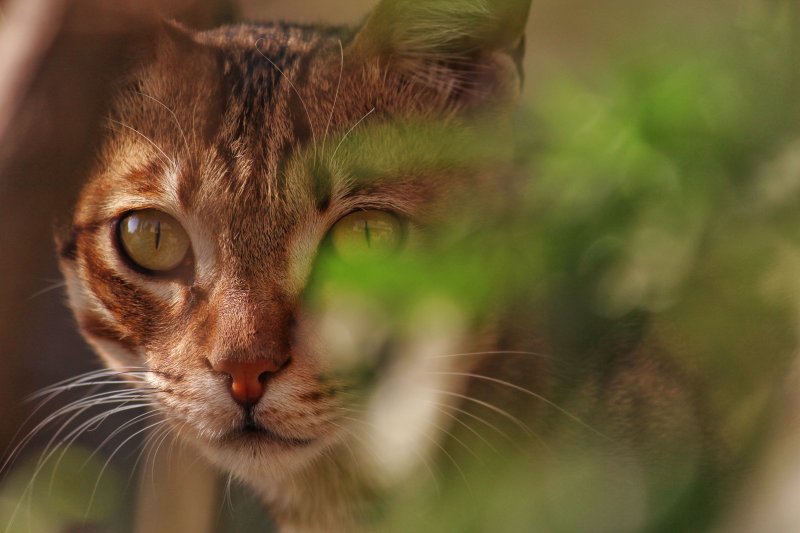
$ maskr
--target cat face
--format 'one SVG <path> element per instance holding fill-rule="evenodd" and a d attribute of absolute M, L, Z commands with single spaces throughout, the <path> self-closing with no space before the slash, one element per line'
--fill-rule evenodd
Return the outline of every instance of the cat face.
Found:
<path fill-rule="evenodd" d="M 197 34 L 169 25 L 122 88 L 107 124 L 109 132 L 92 176 L 81 195 L 69 234 L 62 243 L 62 263 L 71 303 L 84 334 L 112 369 L 143 371 L 153 404 L 183 437 L 244 478 L 281 477 L 300 467 L 353 432 L 346 420 L 367 412 L 374 426 L 396 424 L 397 389 L 406 408 L 421 404 L 420 413 L 433 412 L 421 399 L 445 385 L 430 370 L 431 354 L 477 343 L 479 325 L 473 315 L 434 298 L 412 319 L 427 325 L 401 342 L 387 303 L 332 283 L 329 272 L 396 270 L 406 256 L 435 257 L 442 245 L 441 228 L 450 227 L 457 213 L 491 204 L 498 191 L 496 162 L 460 160 L 488 142 L 475 117 L 497 119 L 520 85 L 513 53 L 521 32 L 491 32 L 460 11 L 438 13 L 461 32 L 439 40 L 424 32 L 432 3 L 384 2 L 359 32 L 280 25 L 231 27 Z M 380 370 L 394 366 L 390 380 Z M 449 316 L 438 325 L 432 317 Z"/>

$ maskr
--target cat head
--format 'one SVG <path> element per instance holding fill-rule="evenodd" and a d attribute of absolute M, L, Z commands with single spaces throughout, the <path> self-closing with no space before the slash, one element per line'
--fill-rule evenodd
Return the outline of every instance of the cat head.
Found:
<path fill-rule="evenodd" d="M 452 234 L 469 235 L 464 215 L 473 223 L 502 207 L 501 174 L 510 154 L 500 134 L 521 82 L 520 59 L 528 1 L 448 0 L 385 0 L 358 30 L 277 24 L 231 26 L 199 34 L 170 23 L 123 84 L 107 122 L 108 132 L 93 172 L 79 199 L 72 226 L 60 240 L 61 262 L 71 304 L 84 335 L 110 367 L 131 376 L 181 435 L 243 478 L 277 478 L 298 468 L 358 430 L 348 420 L 360 419 L 379 442 L 382 428 L 403 429 L 377 444 L 388 455 L 392 438 L 398 455 L 409 454 L 406 441 L 428 430 L 436 409 L 432 391 L 459 387 L 429 369 L 434 355 L 480 342 L 472 332 L 486 325 L 429 283 L 409 305 L 393 307 L 425 274 L 402 277 L 452 243 Z M 381 300 L 363 288 L 384 288 L 394 283 L 401 288 Z M 254 455 L 270 459 L 253 464 Z M 409 412 L 420 415 L 404 423 Z"/>

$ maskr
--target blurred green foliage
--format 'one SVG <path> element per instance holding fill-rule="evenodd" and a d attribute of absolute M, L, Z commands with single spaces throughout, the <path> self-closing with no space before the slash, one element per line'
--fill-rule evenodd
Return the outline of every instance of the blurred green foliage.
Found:
<path fill-rule="evenodd" d="M 595 67 L 591 84 L 566 78 L 547 80 L 534 101 L 524 101 L 515 125 L 518 148 L 511 154 L 504 134 L 486 136 L 478 126 L 451 131 L 438 125 L 422 125 L 397 133 L 368 127 L 355 132 L 340 149 L 343 159 L 364 152 L 363 175 L 394 171 L 399 161 L 412 167 L 505 166 L 513 155 L 521 182 L 515 202 L 496 212 L 476 229 L 473 219 L 442 233 L 448 253 L 435 258 L 410 253 L 391 265 L 369 262 L 355 266 L 322 260 L 317 277 L 392 303 L 394 316 L 412 317 L 424 294 L 449 298 L 478 318 L 489 300 L 544 308 L 558 357 L 575 361 L 602 350 L 608 331 L 643 321 L 691 379 L 699 383 L 726 444 L 724 453 L 738 471 L 752 467 L 771 429 L 773 412 L 796 345 L 800 250 L 800 7 L 789 1 L 751 2 L 737 25 L 703 43 L 684 42 L 678 27 L 674 39 Z M 444 465 L 439 488 L 427 481 L 414 480 L 388 504 L 381 531 L 530 531 L 553 532 L 695 531 L 707 529 L 726 505 L 721 488 L 728 479 L 694 462 L 694 449 L 669 450 L 672 461 L 652 468 L 622 463 L 609 472 L 602 443 L 564 455 L 556 468 L 529 456 L 541 450 L 518 453 L 485 453 L 485 444 L 473 439 L 467 443 L 479 451 L 480 462 L 455 451 L 458 468 Z M 59 531 L 59 524 L 80 520 L 87 507 L 85 484 L 97 477 L 75 468 L 84 452 L 67 455 L 48 498 L 36 487 L 34 497 L 21 500 L 37 531 Z M 107 474 L 91 508 L 91 520 L 103 521 L 119 514 L 121 488 L 115 475 Z M 30 478 L 30 465 L 22 465 L 2 484 L 2 518 Z M 364 145 L 393 134 L 392 150 L 363 150 Z M 570 406 L 569 394 L 559 399 Z"/>
<path fill-rule="evenodd" d="M 467 233 L 450 227 L 448 254 L 433 259 L 411 256 L 394 265 L 326 265 L 325 279 L 384 298 L 399 310 L 413 308 L 429 294 L 444 295 L 478 316 L 491 298 L 545 310 L 557 358 L 579 364 L 589 357 L 616 358 L 608 333 L 636 326 L 668 353 L 681 374 L 698 386 L 722 444 L 715 452 L 724 466 L 710 467 L 700 459 L 699 442 L 707 428 L 686 427 L 687 442 L 660 442 L 662 465 L 609 463 L 601 445 L 592 444 L 552 465 L 512 453 L 488 468 L 466 454 L 440 460 L 459 464 L 440 493 L 430 486 L 404 491 L 391 509 L 388 530 L 397 531 L 614 531 L 705 531 L 728 510 L 741 472 L 752 468 L 770 434 L 796 344 L 798 242 L 800 185 L 800 8 L 793 2 L 752 2 L 736 26 L 700 45 L 684 43 L 677 28 L 673 40 L 598 66 L 593 86 L 563 78 L 549 80 L 535 101 L 526 102 L 515 127 L 520 142 L 517 159 L 525 176 L 520 197 L 500 216 L 473 211 L 480 200 L 465 209 Z M 465 140 L 444 132 L 433 135 L 469 159 L 495 165 L 504 160 L 503 135 L 493 134 Z M 442 142 L 430 142 L 421 153 L 426 159 Z M 557 401 L 571 407 L 568 392 Z"/>
<path fill-rule="evenodd" d="M 47 533 L 58 533 L 70 530 L 82 530 L 104 524 L 123 523 L 130 520 L 123 490 L 125 486 L 124 479 L 114 467 L 108 467 L 103 456 L 79 446 L 57 449 L 54 454 L 45 455 L 44 461 L 34 457 L 17 466 L 11 475 L 4 479 L 0 489 L 0 522 L 6 533 L 28 532 Z"/>

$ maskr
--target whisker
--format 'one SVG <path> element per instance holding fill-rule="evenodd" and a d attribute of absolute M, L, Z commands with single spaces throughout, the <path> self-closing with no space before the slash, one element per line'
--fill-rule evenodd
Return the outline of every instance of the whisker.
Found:
<path fill-rule="evenodd" d="M 30 504 L 33 488 L 43 469 L 59 451 L 61 452 L 53 466 L 49 486 L 52 490 L 54 479 L 68 449 L 84 433 L 92 430 L 112 415 L 128 410 L 151 406 L 146 393 L 151 387 L 95 392 L 101 387 L 121 384 L 146 383 L 143 377 L 152 372 L 143 367 L 133 366 L 120 369 L 97 369 L 61 381 L 43 389 L 30 396 L 27 401 L 40 401 L 21 426 L 14 438 L 16 440 L 20 432 L 41 409 L 56 397 L 68 391 L 89 388 L 89 394 L 61 407 L 34 426 L 13 448 L 0 468 L 0 472 L 5 471 L 21 452 L 43 429 L 61 417 L 67 417 L 61 424 L 48 441 L 35 467 L 34 471 L 10 517 L 5 531 L 12 527 L 19 513 L 21 504 L 26 501 Z M 103 406 L 114 406 L 113 408 L 92 416 L 70 431 L 66 432 L 70 425 L 88 410 Z M 145 419 L 154 413 L 146 413 L 128 421 L 119 428 L 102 443 L 101 447 L 117 434 L 140 420 Z M 114 379 L 124 375 L 129 379 L 123 380 Z M 96 450 L 89 459 L 95 456 Z"/>
<path fill-rule="evenodd" d="M 142 473 L 146 472 L 149 464 L 151 469 L 155 469 L 155 460 L 150 461 L 152 452 L 156 442 L 165 434 L 169 434 L 172 429 L 169 424 L 165 424 L 163 427 L 159 427 L 156 431 L 151 432 L 145 439 L 137 454 L 137 457 L 132 467 L 126 486 L 126 490 L 130 485 L 134 476 L 139 470 L 139 464 L 144 457 L 145 459 L 141 471 Z M 143 474 L 140 479 L 144 478 Z"/>
<path fill-rule="evenodd" d="M 157 440 L 160 439 L 164 432 L 169 431 L 169 426 L 167 425 L 158 430 L 150 433 L 144 440 L 137 455 L 137 459 L 134 463 L 132 471 L 136 471 L 139 463 L 145 453 L 148 454 L 144 464 L 147 466 L 150 453 Z"/>
<path fill-rule="evenodd" d="M 136 454 L 136 458 L 133 463 L 123 492 L 127 493 L 130 488 L 134 475 L 139 471 L 138 468 L 141 461 L 156 435 L 160 435 L 160 431 L 157 430 L 146 437 L 140 446 L 129 455 L 128 458 L 134 453 Z"/>
<path fill-rule="evenodd" d="M 187 154 L 187 159 L 191 153 L 190 145 L 183 129 L 178 120 L 177 116 L 174 111 L 170 108 L 164 103 L 156 98 L 148 94 L 138 91 L 133 91 L 139 95 L 145 97 L 153 101 L 165 109 L 169 113 L 170 113 L 175 123 L 184 142 L 186 148 Z"/>
<path fill-rule="evenodd" d="M 611 441 L 612 439 L 581 419 L 547 398 L 528 389 L 503 380 L 479 374 L 460 372 L 453 372 L 431 371 L 430 374 L 472 378 L 493 383 L 510 388 L 528 395 L 537 399 L 552 407 L 572 420 L 601 437 Z"/>
<path fill-rule="evenodd" d="M 481 464 L 485 466 L 485 462 L 465 443 L 461 439 L 455 435 L 453 431 L 447 429 L 442 427 L 435 423 L 430 422 L 432 426 L 439 430 L 443 434 L 448 436 L 460 445 L 469 453 Z"/>
<path fill-rule="evenodd" d="M 363 116 L 347 131 L 338 144 L 331 157 L 328 164 L 332 166 L 338 152 L 340 148 L 349 135 L 367 118 L 377 109 L 374 107 Z"/>
<path fill-rule="evenodd" d="M 166 431 L 164 431 L 157 441 L 154 441 L 154 447 L 152 451 L 152 456 L 150 478 L 153 487 L 157 486 L 156 485 L 155 472 L 155 463 L 158 457 L 159 452 L 162 446 L 170 434 L 169 431 L 169 426 L 166 426 Z M 169 468 L 171 466 L 171 457 L 169 457 L 167 463 Z"/>
<path fill-rule="evenodd" d="M 171 439 L 168 445 L 169 449 L 168 456 L 168 464 L 170 468 L 173 463 L 173 454 L 176 448 L 179 455 L 183 452 L 185 443 L 178 439 L 181 430 L 185 428 L 188 422 L 182 422 L 180 427 L 171 432 Z M 192 463 L 192 467 L 200 458 L 200 455 L 195 453 L 195 459 Z"/>
<path fill-rule="evenodd" d="M 137 416 L 132 419 L 127 421 L 115 430 L 98 445 L 80 467 L 81 470 L 86 467 L 105 445 L 115 436 L 143 419 L 147 419 L 158 414 L 149 412 Z M 57 471 L 63 459 L 70 447 L 72 443 L 64 447 L 57 460 L 50 477 L 50 482 L 48 486 L 48 494 L 50 494 L 55 481 Z"/>
<path fill-rule="evenodd" d="M 105 377 L 110 378 L 121 376 L 132 376 L 136 378 L 141 378 L 146 375 L 156 373 L 156 372 L 147 370 L 143 367 L 122 367 L 129 369 L 124 371 L 107 369 L 101 369 L 92 371 L 57 382 L 38 391 L 27 397 L 26 401 L 35 400 L 50 393 L 67 391 L 89 381 Z"/>
<path fill-rule="evenodd" d="M 143 420 L 155 417 L 161 416 L 161 413 L 154 411 L 151 411 L 138 415 L 127 421 L 108 435 L 95 449 L 86 460 L 83 465 L 84 468 L 96 455 L 101 449 L 117 435 L 128 428 Z"/>
<path fill-rule="evenodd" d="M 28 402 L 37 400 L 46 395 L 48 396 L 43 403 L 43 404 L 47 403 L 55 397 L 63 393 L 85 387 L 116 385 L 130 385 L 137 382 L 134 380 L 118 380 L 114 381 L 108 380 L 102 381 L 88 381 L 81 383 L 71 384 L 55 389 L 47 390 L 47 394 L 41 393 L 36 393 L 27 399 Z M 144 381 L 140 381 L 137 383 L 147 383 Z M 140 389 L 132 389 L 135 390 L 142 390 Z"/>
<path fill-rule="evenodd" d="M 347 437 L 351 436 L 354 438 L 358 438 L 351 429 L 344 426 L 340 425 L 333 421 L 330 421 L 329 424 L 338 429 L 344 433 L 347 436 L 341 440 L 342 443 L 347 449 L 353 461 L 353 464 L 359 464 L 360 461 L 353 448 L 350 441 Z M 372 455 L 374 456 L 374 452 Z"/>
<path fill-rule="evenodd" d="M 45 448 L 46 453 L 63 432 L 68 428 L 70 423 L 89 409 L 95 405 L 109 405 L 120 404 L 111 410 L 107 410 L 92 416 L 61 438 L 56 448 L 63 444 L 67 443 L 71 444 L 82 433 L 93 430 L 106 419 L 117 412 L 124 411 L 135 408 L 144 407 L 150 405 L 146 403 L 138 404 L 131 406 L 130 403 L 140 399 L 135 397 L 131 398 L 109 399 L 99 404 L 88 405 L 81 408 L 62 424 L 48 442 Z M 44 457 L 40 462 L 48 459 Z"/>
<path fill-rule="evenodd" d="M 42 456 L 39 460 L 30 479 L 26 485 L 21 496 L 10 517 L 4 533 L 9 533 L 18 513 L 23 500 L 31 498 L 33 487 L 39 475 L 44 467 L 57 451 L 62 446 L 69 441 L 68 445 L 69 447 L 82 432 L 81 428 L 89 427 L 84 423 L 77 429 L 72 432 L 66 437 L 60 441 L 58 445 L 51 449 L 54 439 L 51 440 Z M 95 419 L 101 416 L 110 416 L 110 414 L 124 410 L 146 406 L 147 404 L 140 405 L 121 407 L 116 408 L 109 413 L 105 413 L 96 416 L 88 421 L 89 424 L 94 423 Z M 59 431 L 63 431 L 63 426 Z"/>
<path fill-rule="evenodd" d="M 21 432 L 34 417 L 36 413 L 52 398 L 48 398 L 34 409 L 26 418 L 19 427 L 11 439 L 11 443 L 4 452 L 5 460 L 0 467 L 0 473 L 4 471 L 7 466 L 12 462 L 21 450 L 46 424 L 41 422 L 27 433 L 25 437 L 18 441 L 17 440 Z M 9 449 L 14 445 L 13 449 Z M 12 444 L 16 442 L 16 445 Z"/>
<path fill-rule="evenodd" d="M 109 118 L 108 120 L 113 123 L 128 129 L 132 131 L 137 134 L 144 139 L 156 149 L 166 160 L 162 159 L 162 163 L 171 163 L 166 166 L 170 166 L 173 168 L 177 168 L 176 162 L 172 159 L 152 140 L 144 134 L 131 126 L 128 125 L 114 119 Z"/>
<path fill-rule="evenodd" d="M 28 302 L 42 295 L 52 291 L 66 286 L 66 282 L 62 281 L 59 281 L 48 286 L 36 292 L 27 298 L 24 302 Z"/>
<path fill-rule="evenodd" d="M 67 426 L 76 418 L 81 414 L 90 408 L 97 405 L 104 405 L 112 403 L 118 403 L 123 400 L 130 401 L 137 398 L 137 394 L 142 394 L 141 391 L 111 391 L 109 392 L 101 393 L 84 398 L 71 403 L 59 409 L 55 412 L 51 414 L 29 431 L 27 435 L 18 442 L 10 452 L 0 468 L 0 472 L 4 471 L 16 458 L 23 448 L 41 431 L 56 419 L 72 412 L 77 411 L 74 415 L 62 424 L 62 429 Z M 61 431 L 61 429 L 51 438 L 51 442 L 56 438 Z M 25 423 L 39 410 L 40 406 L 28 418 Z"/>
<path fill-rule="evenodd" d="M 385 462 L 384 458 L 378 455 L 376 451 L 359 435 L 351 429 L 334 423 L 331 424 L 344 430 L 349 435 L 356 439 L 362 444 L 363 448 L 369 452 L 378 462 Z M 430 475 L 438 494 L 441 494 L 441 488 L 436 474 L 432 466 L 419 450 L 414 449 L 414 453 L 423 465 Z M 372 429 L 376 429 L 375 425 L 369 421 L 354 417 L 344 416 L 341 419 L 362 424 Z"/>
<path fill-rule="evenodd" d="M 226 503 L 227 503 L 229 511 L 233 513 L 234 509 L 231 491 L 233 479 L 233 473 L 229 473 L 225 484 L 224 495 L 222 505 L 223 509 Z"/>
<path fill-rule="evenodd" d="M 196 120 L 198 112 L 199 99 L 195 99 L 192 103 L 191 116 L 191 123 L 190 130 L 192 137 L 193 141 L 193 145 L 196 146 L 197 144 L 197 133 Z"/>
<path fill-rule="evenodd" d="M 59 441 L 50 453 L 47 453 L 57 438 L 70 422 L 86 411 L 84 410 L 79 412 L 74 415 L 62 426 L 50 440 L 45 448 L 46 455 L 39 461 L 39 464 L 46 462 L 52 455 L 56 451 L 63 445 L 70 446 L 84 433 L 91 431 L 102 423 L 108 418 L 116 413 L 151 406 L 147 403 L 129 405 L 134 399 L 121 401 L 107 402 L 111 404 L 120 402 L 119 406 L 91 417 L 89 420 L 85 421 L 75 428 Z"/>
<path fill-rule="evenodd" d="M 514 439 L 507 433 L 494 424 L 479 416 L 457 406 L 439 402 L 433 402 L 441 407 L 454 410 L 465 416 L 469 417 L 485 425 L 512 443 L 521 451 L 523 450 L 518 441 Z"/>
<path fill-rule="evenodd" d="M 499 453 L 497 449 L 482 435 L 463 420 L 456 415 L 446 410 L 445 411 L 446 404 L 442 404 L 437 402 L 432 402 L 438 407 L 440 412 L 445 415 L 449 417 L 454 421 L 458 423 L 463 427 L 470 432 L 487 445 L 490 449 L 496 453 Z"/>
<path fill-rule="evenodd" d="M 84 515 L 84 521 L 86 521 L 91 510 L 96 493 L 103 476 L 112 459 L 121 448 L 131 440 L 140 434 L 152 428 L 166 423 L 166 420 L 160 420 L 147 426 L 146 427 L 135 432 L 127 438 L 120 444 L 119 444 L 109 456 L 101 469 L 99 473 L 87 505 L 87 509 Z"/>
<path fill-rule="evenodd" d="M 508 419 L 530 436 L 538 439 L 539 437 L 523 422 L 515 416 L 500 408 L 482 400 L 475 398 L 456 392 L 434 389 L 434 392 L 455 397 L 478 404 Z"/>
<path fill-rule="evenodd" d="M 331 110 L 328 121 L 326 127 L 323 139 L 323 151 L 326 144 L 330 127 L 335 111 L 342 79 L 344 61 L 344 57 L 343 46 L 341 40 L 338 41 L 340 52 L 340 71 L 338 79 L 337 85 Z"/>
<path fill-rule="evenodd" d="M 463 470 L 453 456 L 435 439 L 428 434 L 424 433 L 425 438 L 427 439 L 443 453 L 451 462 L 459 473 L 470 495 L 474 497 L 472 489 L 469 483 L 468 479 Z M 438 481 L 438 478 L 430 464 L 424 456 L 418 450 L 414 450 L 415 455 L 425 467 L 431 477 L 438 494 L 441 494 L 441 488 Z M 384 460 L 376 455 L 371 446 L 355 433 L 339 425 L 332 423 L 335 426 L 345 430 L 349 434 L 361 442 L 366 449 L 370 450 L 377 459 L 382 462 Z M 464 443 L 449 432 L 435 424 L 434 425 L 439 430 L 451 436 L 480 461 L 480 458 Z M 376 430 L 374 424 L 360 418 L 356 418 L 343 415 L 342 419 L 363 424 Z M 354 412 L 366 412 L 366 409 L 346 408 L 339 405 L 338 409 Z"/>
<path fill-rule="evenodd" d="M 85 410 L 94 406 L 105 405 L 111 401 L 122 400 L 129 400 L 137 398 L 146 399 L 145 391 L 135 390 L 123 391 L 117 390 L 94 394 L 70 403 L 60 408 L 53 413 L 49 415 L 41 422 L 37 425 L 34 431 L 38 431 L 56 419 L 74 411 L 78 411 Z"/>
<path fill-rule="evenodd" d="M 35 399 L 56 389 L 72 383 L 81 383 L 88 379 L 94 379 L 104 376 L 114 376 L 121 373 L 117 371 L 108 369 L 97 369 L 99 370 L 90 371 L 55 383 L 44 388 L 30 396 L 29 399 Z"/>

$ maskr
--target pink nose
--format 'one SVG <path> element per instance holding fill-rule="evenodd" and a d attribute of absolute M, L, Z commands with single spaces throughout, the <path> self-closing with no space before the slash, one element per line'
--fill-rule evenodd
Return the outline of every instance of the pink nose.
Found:
<path fill-rule="evenodd" d="M 227 374 L 232 377 L 231 386 L 231 394 L 235 401 L 243 405 L 251 405 L 257 403 L 264 393 L 264 384 L 270 376 L 280 370 L 280 366 L 270 359 L 261 359 L 261 360 L 241 362 L 241 361 L 224 360 L 217 363 L 211 368 L 215 371 Z"/>

